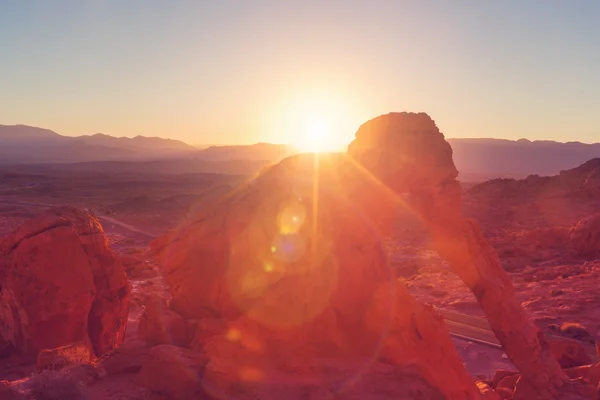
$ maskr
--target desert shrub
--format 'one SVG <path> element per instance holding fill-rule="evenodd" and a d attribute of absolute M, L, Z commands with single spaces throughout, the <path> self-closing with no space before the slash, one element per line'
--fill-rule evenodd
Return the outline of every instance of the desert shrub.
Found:
<path fill-rule="evenodd" d="M 47 370 L 37 374 L 33 375 L 30 380 L 29 393 L 32 400 L 86 400 L 88 397 L 86 388 L 82 383 L 72 376 L 60 371 L 55 371 Z"/>
<path fill-rule="evenodd" d="M 577 323 L 571 322 L 564 322 L 560 327 L 560 332 L 565 335 L 575 339 L 585 340 L 591 338 L 589 331 L 582 325 Z"/>

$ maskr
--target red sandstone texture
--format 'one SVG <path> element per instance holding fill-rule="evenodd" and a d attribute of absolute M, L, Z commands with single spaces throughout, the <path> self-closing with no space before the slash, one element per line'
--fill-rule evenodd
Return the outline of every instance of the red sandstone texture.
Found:
<path fill-rule="evenodd" d="M 4 344 L 4 353 L 14 351 L 35 355 L 40 351 L 79 342 L 87 343 L 95 355 L 100 355 L 114 348 L 123 342 L 127 317 L 130 287 L 120 263 L 108 246 L 106 238 L 98 220 L 88 212 L 71 208 L 57 208 L 49 211 L 27 222 L 11 235 L 4 238 L 0 244 L 0 344 Z"/>

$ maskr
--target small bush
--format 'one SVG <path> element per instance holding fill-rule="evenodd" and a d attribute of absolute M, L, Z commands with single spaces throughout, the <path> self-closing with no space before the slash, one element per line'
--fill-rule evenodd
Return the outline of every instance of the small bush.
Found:
<path fill-rule="evenodd" d="M 64 372 L 47 370 L 33 376 L 30 380 L 30 386 L 29 393 L 32 400 L 84 400 L 88 399 L 87 391 L 84 385 L 78 380 Z"/>
<path fill-rule="evenodd" d="M 577 323 L 571 322 L 564 322 L 560 327 L 560 331 L 561 333 L 574 339 L 585 340 L 590 340 L 591 336 L 588 330 L 582 325 Z"/>

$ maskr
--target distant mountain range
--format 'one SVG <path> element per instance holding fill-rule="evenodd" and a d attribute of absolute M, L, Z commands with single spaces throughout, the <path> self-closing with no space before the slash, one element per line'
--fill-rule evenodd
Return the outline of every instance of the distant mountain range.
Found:
<path fill-rule="evenodd" d="M 145 161 L 145 165 L 134 166 L 128 164 L 127 168 L 132 169 L 146 168 L 167 173 L 208 172 L 253 174 L 265 165 L 278 161 L 297 152 L 293 147 L 279 144 L 259 143 L 252 145 L 212 146 L 205 149 L 200 149 L 178 140 L 139 136 L 132 138 L 119 138 L 103 134 L 88 135 L 76 137 L 63 136 L 51 130 L 21 125 L 0 125 L 0 164 L 42 164 L 95 162 L 92 168 L 97 168 L 102 164 L 97 162 L 120 161 L 124 162 Z M 577 142 L 562 143 L 551 141 L 508 140 L 483 138 L 479 139 L 448 139 L 453 149 L 455 162 L 462 181 L 478 182 L 499 177 L 522 178 L 534 174 L 545 176 L 558 174 L 562 170 L 573 168 L 595 157 L 600 157 L 600 143 L 588 144 Z M 76 168 L 85 168 L 81 163 Z"/>
<path fill-rule="evenodd" d="M 191 154 L 199 150 L 183 142 L 175 140 L 152 137 L 137 136 L 133 138 L 119 138 L 103 134 L 88 135 L 76 137 L 63 136 L 50 130 L 22 125 L 0 125 L 0 163 L 55 163 L 97 161 L 110 161 L 143 160 L 172 157 L 179 157 L 186 154 Z"/>
<path fill-rule="evenodd" d="M 482 138 L 484 139 L 447 139 L 452 147 L 455 164 L 461 175 L 460 179 L 480 181 L 499 177 L 520 179 L 531 175 L 550 176 L 558 174 L 562 170 L 570 169 L 580 165 L 593 158 L 600 157 L 600 143 L 588 144 L 578 142 L 532 141 L 521 139 L 516 141 L 500 139 Z"/>

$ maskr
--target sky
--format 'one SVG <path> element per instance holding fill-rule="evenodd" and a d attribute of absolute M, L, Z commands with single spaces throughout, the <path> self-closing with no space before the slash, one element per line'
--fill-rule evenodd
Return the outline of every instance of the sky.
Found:
<path fill-rule="evenodd" d="M 295 143 L 310 135 L 327 134 L 332 143 L 349 143 L 361 122 L 391 111 L 427 111 L 447 137 L 480 137 L 546 139 L 564 141 L 600 142 L 600 1 L 594 0 L 435 0 L 319 0 L 290 1 L 280 0 L 169 0 L 0 0 L 0 124 L 25 124 L 47 128 L 68 136 L 101 132 L 121 137 L 138 135 L 170 137 L 194 144 L 242 144 L 258 142 Z"/>

